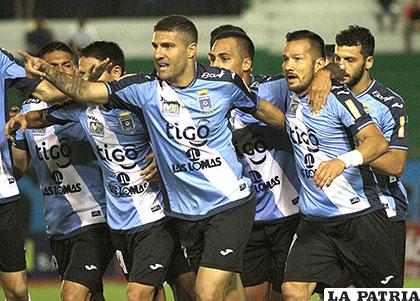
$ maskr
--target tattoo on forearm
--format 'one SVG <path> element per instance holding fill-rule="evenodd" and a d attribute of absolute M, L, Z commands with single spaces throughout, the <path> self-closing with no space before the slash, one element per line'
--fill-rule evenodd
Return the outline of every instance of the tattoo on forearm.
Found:
<path fill-rule="evenodd" d="M 87 88 L 86 85 L 86 81 L 79 77 L 61 72 L 57 70 L 52 66 L 48 66 L 45 71 L 46 79 L 58 89 L 64 93 L 76 99 L 84 96 L 84 94 Z"/>

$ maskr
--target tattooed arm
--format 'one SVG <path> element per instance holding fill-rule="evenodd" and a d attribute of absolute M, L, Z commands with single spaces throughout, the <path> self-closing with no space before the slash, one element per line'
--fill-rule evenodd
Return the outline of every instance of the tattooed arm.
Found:
<path fill-rule="evenodd" d="M 22 51 L 17 52 L 26 60 L 25 67 L 27 74 L 36 77 L 43 77 L 52 85 L 60 91 L 76 101 L 82 103 L 91 103 L 104 104 L 108 103 L 108 91 L 105 84 L 101 82 L 93 82 L 87 81 L 80 77 L 64 73 L 57 70 L 52 66 L 40 58 L 34 57 Z M 53 97 L 51 97 L 52 91 L 50 86 L 42 82 L 36 89 L 34 94 L 44 101 L 54 101 Z"/>

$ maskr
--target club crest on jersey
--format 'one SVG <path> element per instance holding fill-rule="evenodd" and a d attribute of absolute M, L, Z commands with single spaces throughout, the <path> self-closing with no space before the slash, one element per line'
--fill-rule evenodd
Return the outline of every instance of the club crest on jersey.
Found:
<path fill-rule="evenodd" d="M 42 128 L 38 129 L 31 129 L 31 131 L 34 137 L 35 136 L 44 136 L 46 133 L 46 128 Z"/>
<path fill-rule="evenodd" d="M 197 99 L 199 103 L 201 112 L 204 113 L 208 113 L 213 111 L 213 107 L 210 95 L 208 95 L 208 90 L 204 89 L 205 90 L 201 90 L 198 92 L 199 96 L 198 95 Z"/>
<path fill-rule="evenodd" d="M 125 132 L 132 132 L 135 128 L 135 124 L 130 112 L 123 112 L 125 113 L 121 113 L 119 118 L 119 122 L 121 126 L 121 129 Z"/>
<path fill-rule="evenodd" d="M 89 126 L 90 133 L 94 136 L 103 137 L 104 135 L 104 127 L 102 123 L 95 121 L 90 121 Z"/>
<path fill-rule="evenodd" d="M 161 103 L 162 113 L 165 116 L 179 116 L 180 110 L 180 106 L 178 102 L 174 101 L 165 101 L 165 100 Z"/>

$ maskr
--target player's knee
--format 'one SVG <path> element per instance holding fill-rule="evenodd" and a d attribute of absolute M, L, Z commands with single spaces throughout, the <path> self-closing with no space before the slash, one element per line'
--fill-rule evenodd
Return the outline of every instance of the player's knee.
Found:
<path fill-rule="evenodd" d="M 28 291 L 26 286 L 16 286 L 12 288 L 5 288 L 4 291 L 6 299 L 6 300 L 11 301 L 27 301 L 28 299 Z"/>
<path fill-rule="evenodd" d="M 154 288 L 149 286 L 135 287 L 131 287 L 129 286 L 126 293 L 127 301 L 147 300 L 152 300 L 153 298 L 155 289 Z"/>
<path fill-rule="evenodd" d="M 218 288 L 213 286 L 209 286 L 205 284 L 197 284 L 196 289 L 196 297 L 197 301 L 204 301 L 221 300 L 223 299 L 224 289 Z"/>
<path fill-rule="evenodd" d="M 310 298 L 310 292 L 308 295 L 308 288 L 307 288 L 305 283 L 300 283 L 286 282 L 282 284 L 282 295 L 284 300 L 287 301 L 295 301 L 299 300 L 306 301 Z"/>

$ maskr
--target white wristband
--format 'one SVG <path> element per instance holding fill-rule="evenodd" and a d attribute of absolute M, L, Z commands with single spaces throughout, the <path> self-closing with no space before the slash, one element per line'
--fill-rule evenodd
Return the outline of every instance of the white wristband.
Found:
<path fill-rule="evenodd" d="M 349 166 L 355 167 L 363 164 L 363 157 L 360 151 L 356 150 L 352 150 L 352 151 L 345 153 L 336 157 L 345 163 L 346 168 L 351 167 Z"/>

